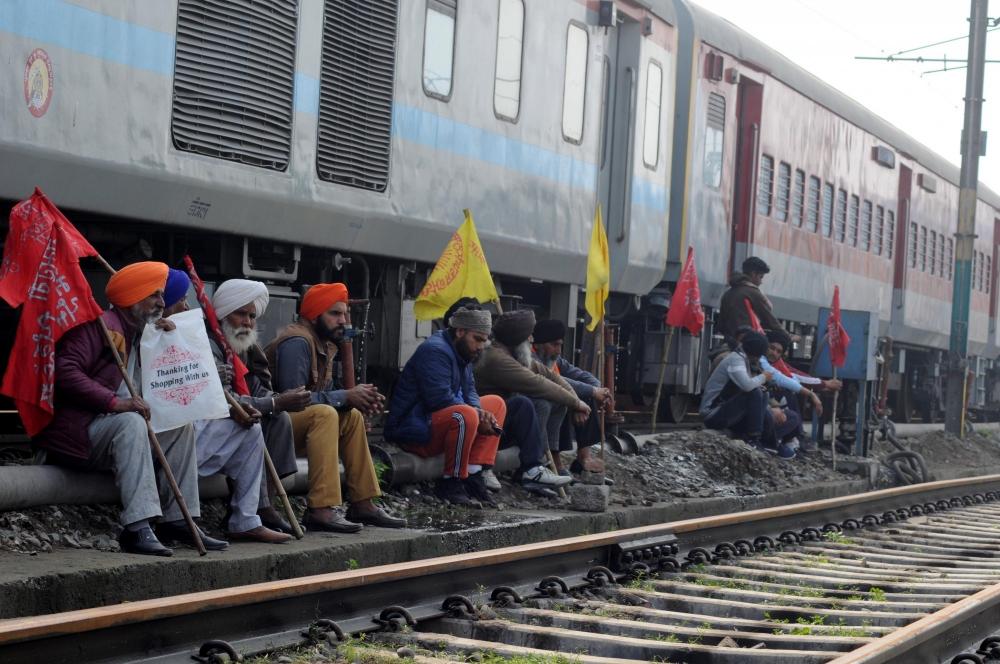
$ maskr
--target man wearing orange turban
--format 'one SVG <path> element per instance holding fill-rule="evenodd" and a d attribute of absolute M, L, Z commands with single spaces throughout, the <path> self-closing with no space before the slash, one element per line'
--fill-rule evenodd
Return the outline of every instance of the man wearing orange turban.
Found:
<path fill-rule="evenodd" d="M 180 534 L 181 541 L 191 542 L 177 503 L 161 470 L 154 467 L 147 434 L 148 405 L 140 396 L 131 397 L 97 320 L 71 329 L 60 341 L 55 359 L 56 409 L 52 422 L 32 442 L 46 450 L 48 463 L 88 469 L 113 471 L 123 507 L 120 520 L 124 528 L 118 540 L 124 552 L 168 556 L 173 552 L 162 544 L 150 526 L 151 520 L 162 516 L 159 529 Z M 137 387 L 141 386 L 138 343 L 146 324 L 171 325 L 160 321 L 164 307 L 163 292 L 169 268 L 161 262 L 146 262 L 129 265 L 113 275 L 105 291 L 114 308 L 101 315 Z M 193 518 L 199 516 L 199 496 L 194 431 L 190 425 L 156 435 Z M 228 543 L 201 535 L 205 546 L 211 550 L 225 549 Z"/>
<path fill-rule="evenodd" d="M 378 412 L 384 404 L 384 398 L 372 384 L 362 384 L 348 390 L 341 389 L 339 366 L 337 362 L 338 346 L 345 336 L 348 316 L 348 290 L 342 282 L 312 285 L 303 298 L 298 320 L 282 330 L 266 350 L 275 390 L 279 392 L 305 387 L 311 394 L 311 405 L 300 411 L 289 413 L 296 449 L 304 451 L 309 461 L 307 509 L 303 522 L 312 529 L 348 533 L 360 531 L 363 524 L 396 528 L 405 526 L 405 520 L 391 516 L 372 502 L 381 492 L 368 447 L 363 415 Z M 351 505 L 345 517 L 334 510 L 343 502 L 338 469 L 338 457 L 344 464 Z"/>

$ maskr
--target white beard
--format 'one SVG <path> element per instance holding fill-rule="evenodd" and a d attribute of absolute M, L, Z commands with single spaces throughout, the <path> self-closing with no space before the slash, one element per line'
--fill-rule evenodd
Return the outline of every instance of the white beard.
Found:
<path fill-rule="evenodd" d="M 253 346 L 257 344 L 258 336 L 256 328 L 235 328 L 224 319 L 221 322 L 221 326 L 228 344 L 236 354 L 242 354 Z"/>
<path fill-rule="evenodd" d="M 532 356 L 532 351 L 530 342 L 526 340 L 514 348 L 510 349 L 513 357 L 524 367 L 531 368 Z"/>

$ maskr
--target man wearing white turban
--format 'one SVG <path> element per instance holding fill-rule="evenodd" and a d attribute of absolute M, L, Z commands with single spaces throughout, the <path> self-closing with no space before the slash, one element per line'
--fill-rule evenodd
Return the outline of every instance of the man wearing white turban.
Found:
<path fill-rule="evenodd" d="M 226 359 L 225 353 L 212 334 L 209 335 L 223 384 L 242 402 L 250 405 L 262 414 L 261 422 L 266 446 L 280 478 L 294 474 L 297 467 L 291 423 L 288 413 L 301 410 L 310 404 L 310 393 L 304 389 L 288 390 L 279 394 L 273 393 L 266 357 L 257 343 L 256 319 L 265 313 L 269 300 L 267 288 L 263 283 L 244 279 L 233 279 L 220 284 L 213 297 L 213 306 L 229 346 L 248 369 L 245 379 L 249 392 L 249 396 L 240 396 L 235 389 L 233 367 Z M 272 502 L 277 487 L 269 486 L 266 475 L 261 486 L 258 514 L 266 527 L 290 534 L 293 530 L 274 508 Z"/>

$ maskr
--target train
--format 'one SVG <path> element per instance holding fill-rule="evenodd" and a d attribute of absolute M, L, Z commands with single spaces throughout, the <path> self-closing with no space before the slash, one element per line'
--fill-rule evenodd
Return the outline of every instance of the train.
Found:
<path fill-rule="evenodd" d="M 273 299 L 260 331 L 264 340 L 293 318 L 303 286 L 341 279 L 364 305 L 355 315 L 360 375 L 389 389 L 406 359 L 433 328 L 413 315 L 413 303 L 466 208 L 471 210 L 505 307 L 526 307 L 568 323 L 568 351 L 585 357 L 595 341 L 583 332 L 582 288 L 595 209 L 604 212 L 611 264 L 611 369 L 623 402 L 647 408 L 661 363 L 665 309 L 688 246 L 695 251 L 708 323 L 700 336 L 680 335 L 671 349 L 666 376 L 667 417 L 682 418 L 705 380 L 717 306 L 730 274 L 746 256 L 758 255 L 774 267 L 763 287 L 784 325 L 801 339 L 794 356 L 806 362 L 814 351 L 818 308 L 828 305 L 833 283 L 840 284 L 844 308 L 878 312 L 879 334 L 894 340 L 897 353 L 888 381 L 898 419 L 940 417 L 959 171 L 944 159 L 721 17 L 683 0 L 169 0 L 124 4 L 115 0 L 7 0 L 0 10 L 0 88 L 6 91 L 0 125 L 0 200 L 5 210 L 40 186 L 112 264 L 155 258 L 175 265 L 188 253 L 207 282 L 238 276 L 266 281 Z M 969 345 L 976 377 L 971 403 L 985 413 L 999 400 L 991 396 L 998 346 L 996 280 L 1000 196 L 980 186 Z M 106 277 L 96 265 L 84 267 L 98 295 Z M 11 347 L 14 325 L 3 325 L 0 346 Z M 3 307 L 0 318 L 12 324 L 18 314 Z"/>

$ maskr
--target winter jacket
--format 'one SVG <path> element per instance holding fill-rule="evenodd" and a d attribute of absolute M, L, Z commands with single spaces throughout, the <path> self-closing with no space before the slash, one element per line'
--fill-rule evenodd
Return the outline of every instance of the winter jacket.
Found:
<path fill-rule="evenodd" d="M 749 300 L 754 311 L 764 329 L 769 330 L 781 329 L 781 325 L 773 314 L 770 301 L 750 279 L 748 275 L 736 271 L 730 278 L 728 290 L 723 294 L 721 298 L 717 332 L 728 338 L 734 337 L 736 331 L 741 325 L 750 325 L 750 318 L 745 305 L 745 300 Z"/>
<path fill-rule="evenodd" d="M 88 431 L 89 426 L 98 415 L 108 413 L 123 379 L 120 371 L 98 322 L 92 321 L 71 329 L 60 340 L 56 349 L 55 368 L 55 409 L 53 421 L 32 440 L 36 446 L 59 455 L 84 460 L 89 458 L 91 447 Z M 103 313 L 102 317 L 126 362 L 139 332 L 118 310 L 112 309 Z"/>
<path fill-rule="evenodd" d="M 471 364 L 460 357 L 454 346 L 454 337 L 450 331 L 438 331 L 423 342 L 407 362 L 392 394 L 385 429 L 386 438 L 394 442 L 412 445 L 423 445 L 431 441 L 431 414 L 446 407 L 464 404 L 479 408 L 480 402 L 475 383 Z"/>
<path fill-rule="evenodd" d="M 700 410 L 700 415 L 704 418 L 709 415 L 715 406 L 723 402 L 735 393 L 742 392 L 748 392 L 762 387 L 766 380 L 765 374 L 760 373 L 752 376 L 750 362 L 741 349 L 727 354 L 710 376 L 704 387 Z"/>
<path fill-rule="evenodd" d="M 519 363 L 506 348 L 496 342 L 484 352 L 475 369 L 475 378 L 481 394 L 496 394 L 506 399 L 513 394 L 519 394 L 532 398 L 545 399 L 574 410 L 579 400 L 571 386 L 557 374 L 546 367 L 536 360 L 532 360 L 531 369 Z"/>

